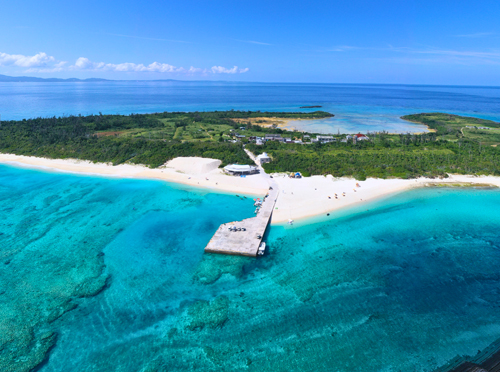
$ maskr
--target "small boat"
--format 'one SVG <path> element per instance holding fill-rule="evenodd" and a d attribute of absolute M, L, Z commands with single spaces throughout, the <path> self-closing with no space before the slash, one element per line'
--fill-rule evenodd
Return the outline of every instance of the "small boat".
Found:
<path fill-rule="evenodd" d="M 294 220 L 290 219 L 289 219 L 288 223 L 289 225 L 293 225 Z"/>
<path fill-rule="evenodd" d="M 264 242 L 262 242 L 259 247 L 258 250 L 257 254 L 262 256 L 263 255 L 264 255 L 266 247 L 266 243 Z"/>

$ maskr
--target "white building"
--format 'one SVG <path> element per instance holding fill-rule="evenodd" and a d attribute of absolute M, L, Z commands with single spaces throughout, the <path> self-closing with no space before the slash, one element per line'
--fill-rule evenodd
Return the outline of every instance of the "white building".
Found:
<path fill-rule="evenodd" d="M 224 171 L 229 174 L 234 175 L 246 175 L 258 173 L 258 168 L 255 166 L 245 165 L 233 164 L 232 164 L 225 167 L 224 166 Z"/>
<path fill-rule="evenodd" d="M 264 153 L 261 154 L 257 156 L 257 160 L 262 166 L 262 164 L 271 162 L 271 159 L 268 154 L 264 152 Z"/>
<path fill-rule="evenodd" d="M 266 142 L 267 141 L 278 141 L 283 142 L 284 140 L 281 136 L 280 134 L 266 134 L 264 138 Z"/>
<path fill-rule="evenodd" d="M 317 141 L 323 143 L 327 143 L 332 142 L 336 140 L 333 136 L 320 136 L 322 135 L 316 137 Z"/>
<path fill-rule="evenodd" d="M 368 140 L 369 138 L 368 136 L 361 134 L 358 134 L 354 135 L 354 137 L 357 141 Z"/>

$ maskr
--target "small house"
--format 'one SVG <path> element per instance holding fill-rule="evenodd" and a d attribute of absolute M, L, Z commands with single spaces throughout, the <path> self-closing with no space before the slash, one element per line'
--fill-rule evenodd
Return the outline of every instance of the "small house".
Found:
<path fill-rule="evenodd" d="M 283 139 L 280 134 L 266 134 L 264 138 L 266 142 L 267 141 L 283 141 Z"/>
<path fill-rule="evenodd" d="M 370 138 L 365 135 L 359 133 L 355 135 L 354 134 L 354 138 L 358 141 L 367 140 Z"/>
<path fill-rule="evenodd" d="M 317 139 L 317 142 L 325 143 L 329 143 L 335 141 L 336 139 L 332 136 L 317 136 L 316 141 Z"/>
<path fill-rule="evenodd" d="M 271 160 L 270 156 L 266 153 L 265 152 L 257 156 L 257 160 L 262 166 L 262 164 L 271 162 Z"/>

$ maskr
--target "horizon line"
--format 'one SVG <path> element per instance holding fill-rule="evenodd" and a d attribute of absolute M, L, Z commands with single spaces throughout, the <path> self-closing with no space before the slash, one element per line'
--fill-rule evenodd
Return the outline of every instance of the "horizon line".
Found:
<path fill-rule="evenodd" d="M 73 77 L 67 78 L 49 77 L 45 78 L 39 77 L 22 75 L 16 76 L 0 74 L 0 77 L 36 79 L 44 80 L 47 82 L 55 82 L 49 80 L 60 80 L 56 82 L 86 82 L 84 83 L 93 82 L 88 80 L 99 80 L 94 82 L 160 82 L 164 81 L 183 82 L 187 83 L 192 82 L 203 82 L 208 83 L 212 82 L 225 83 L 236 83 L 259 84 L 304 84 L 327 85 L 379 85 L 402 86 L 420 86 L 443 87 L 470 87 L 493 88 L 500 88 L 500 85 L 457 84 L 436 84 L 414 83 L 362 83 L 317 82 L 282 82 L 276 81 L 272 82 L 252 81 L 230 80 L 199 80 L 167 79 L 111 79 L 91 77 L 89 78 L 77 78 Z M 0 81 L 0 83 L 13 82 L 19 83 L 24 82 L 31 82 L 29 81 Z"/>

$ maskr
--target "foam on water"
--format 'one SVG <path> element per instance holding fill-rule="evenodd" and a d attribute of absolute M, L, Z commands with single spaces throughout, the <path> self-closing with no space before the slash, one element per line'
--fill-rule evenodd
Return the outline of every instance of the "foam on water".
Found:
<path fill-rule="evenodd" d="M 204 193 L 200 190 L 177 188 L 161 182 L 105 179 L 49 174 L 1 167 L 0 192 L 2 203 L 2 233 L 9 235 L 14 229 L 34 243 L 27 246 L 41 258 L 17 266 L 9 274 L 37 289 L 44 278 L 66 278 L 88 272 L 77 249 L 83 247 L 81 236 L 91 237 L 102 236 L 92 252 L 93 258 L 102 250 L 103 275 L 108 278 L 106 288 L 94 296 L 75 300 L 79 307 L 50 322 L 46 320 L 44 328 L 58 332 L 57 342 L 41 371 L 152 371 L 156 370 L 253 371 L 327 370 L 338 371 L 428 371 L 438 367 L 457 355 L 475 353 L 500 337 L 500 320 L 498 313 L 500 286 L 500 240 L 498 236 L 500 197 L 499 190 L 420 189 L 353 209 L 330 214 L 329 220 L 303 222 L 293 226 L 272 226 L 266 239 L 270 248 L 268 256 L 258 259 L 204 254 L 202 249 L 220 223 L 246 217 L 252 214 L 251 201 L 232 196 Z M 48 266 L 42 258 L 50 254 L 74 267 Z M 58 246 L 56 240 L 68 241 L 70 236 L 81 243 L 76 246 Z M 46 210 L 43 200 L 59 204 L 59 210 Z M 45 293 L 30 301 L 33 307 L 43 300 Z M 20 216 L 27 213 L 33 216 L 28 223 Z M 22 254 L 27 249 L 21 243 L 18 248 Z M 16 182 L 16 192 L 7 186 Z M 37 231 L 45 231 L 43 239 Z M 36 275 L 28 275 L 37 267 Z"/>

